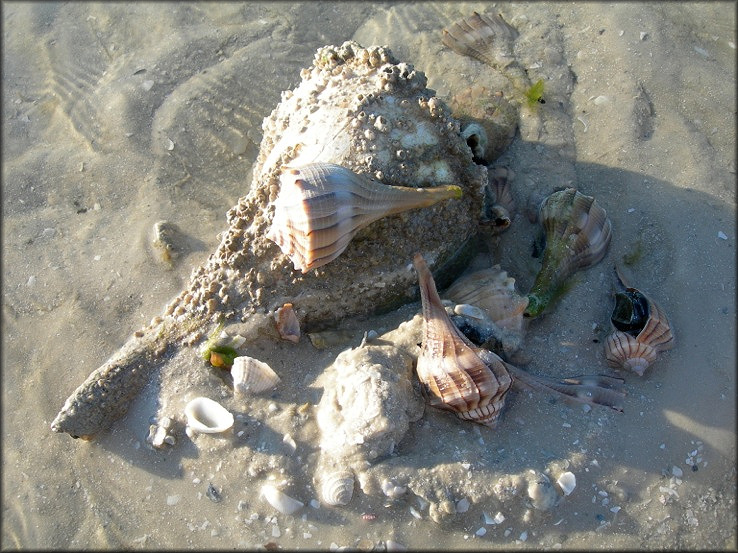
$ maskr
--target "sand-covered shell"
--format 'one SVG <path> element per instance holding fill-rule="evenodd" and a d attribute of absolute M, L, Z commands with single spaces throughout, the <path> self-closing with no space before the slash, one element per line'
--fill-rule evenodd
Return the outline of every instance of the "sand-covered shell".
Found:
<path fill-rule="evenodd" d="M 340 470 L 323 476 L 323 478 L 320 489 L 321 497 L 322 501 L 326 504 L 334 506 L 339 506 L 346 505 L 350 502 L 353 495 L 355 480 L 354 474 L 350 471 L 346 470 Z"/>
<path fill-rule="evenodd" d="M 421 254 L 415 254 L 413 262 L 417 272 L 420 287 L 424 322 L 422 345 L 416 368 L 420 382 L 431 406 L 452 411 L 463 420 L 468 420 L 492 427 L 496 426 L 506 395 L 512 384 L 512 379 L 501 359 L 491 352 L 476 347 L 453 325 L 440 300 L 432 276 Z"/>
<path fill-rule="evenodd" d="M 275 311 L 274 316 L 277 330 L 281 338 L 294 343 L 298 343 L 301 335 L 299 321 L 293 307 L 293 303 L 286 303 Z"/>
<path fill-rule="evenodd" d="M 508 276 L 507 272 L 501 269 L 499 264 L 494 266 L 469 273 L 459 278 L 447 289 L 443 296 L 460 304 L 470 304 L 480 308 L 501 328 L 514 332 L 523 334 L 527 323 L 523 316 L 529 301 L 527 297 L 519 294 L 515 288 L 515 279 Z"/>
<path fill-rule="evenodd" d="M 268 364 L 254 358 L 247 356 L 240 356 L 235 358 L 231 370 L 231 374 L 233 378 L 234 392 L 235 396 L 246 396 L 260 393 L 272 389 L 280 382 L 280 378 Z"/>
<path fill-rule="evenodd" d="M 582 194 L 572 187 L 552 193 L 542 202 L 539 212 L 539 220 L 544 229 L 546 242 L 542 264 L 532 288 L 528 295 L 529 303 L 524 316 L 533 317 L 541 315 L 565 290 L 568 278 L 577 271 L 587 268 L 599 262 L 605 255 L 611 239 L 611 223 L 606 212 L 593 197 Z"/>
<path fill-rule="evenodd" d="M 196 397 L 187 403 L 184 409 L 188 427 L 191 431 L 196 433 L 213 434 L 224 432 L 231 428 L 234 423 L 234 418 L 231 413 L 217 402 L 207 397 Z"/>
<path fill-rule="evenodd" d="M 442 43 L 459 54 L 474 58 L 493 67 L 505 67 L 514 61 L 512 50 L 512 42 L 519 36 L 517 30 L 504 21 L 500 14 L 481 13 L 475 11 L 472 15 L 455 22 L 447 29 L 442 29 Z"/>
<path fill-rule="evenodd" d="M 629 370 L 642 376 L 646 368 L 654 362 L 659 352 L 670 349 L 674 346 L 674 338 L 671 326 L 663 309 L 651 299 L 636 288 L 626 287 L 618 273 L 618 278 L 624 289 L 615 293 L 615 306 L 610 320 L 614 330 L 605 340 L 605 352 L 608 365 L 613 368 Z"/>
<path fill-rule="evenodd" d="M 445 199 L 461 197 L 461 188 L 454 185 L 421 188 L 390 186 L 364 175 L 360 175 L 342 166 L 326 163 L 313 163 L 297 167 L 284 167 L 280 179 L 280 191 L 274 205 L 275 211 L 273 222 L 267 237 L 278 244 L 283 253 L 290 257 L 296 270 L 305 272 L 328 263 L 340 255 L 359 230 L 380 218 L 412 209 L 429 206 Z"/>
<path fill-rule="evenodd" d="M 501 156 L 515 137 L 519 117 L 518 108 L 506 97 L 502 91 L 495 91 L 481 85 L 473 85 L 454 95 L 451 99 L 449 105 L 454 116 L 461 121 L 461 134 L 472 151 L 474 161 L 486 165 L 491 163 Z"/>

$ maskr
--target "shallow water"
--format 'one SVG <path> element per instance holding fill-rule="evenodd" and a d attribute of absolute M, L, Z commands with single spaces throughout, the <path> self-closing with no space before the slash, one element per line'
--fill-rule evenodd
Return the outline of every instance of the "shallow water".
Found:
<path fill-rule="evenodd" d="M 735 21 L 733 4 L 534 4 L 438 3 L 369 5 L 364 3 L 248 4 L 32 4 L 4 4 L 3 154 L 3 548 L 108 548 L 255 547 L 272 542 L 283 548 L 384 547 L 388 539 L 412 548 L 735 548 L 735 126 Z M 553 312 L 531 326 L 525 346 L 531 372 L 562 375 L 607 372 L 600 343 L 608 330 L 612 264 L 627 255 L 635 285 L 658 299 L 675 327 L 677 348 L 663 354 L 643 378 L 625 374 L 628 393 L 623 414 L 569 407 L 526 394 L 512 396 L 499 429 L 476 428 L 429 409 L 411 429 L 391 461 L 433 477 L 459 473 L 472 489 L 477 478 L 537 470 L 554 474 L 563 467 L 577 474 L 577 489 L 549 511 L 532 510 L 521 495 L 499 506 L 479 503 L 439 526 L 413 497 L 391 504 L 360 494 L 345 508 L 306 507 L 294 516 L 279 515 L 258 499 L 249 471 L 256 452 L 249 445 L 214 439 L 194 445 L 185 440 L 168 452 L 151 451 L 145 443 L 153 389 L 109 433 L 90 444 L 51 433 L 48 426 L 72 390 L 183 288 L 191 272 L 216 247 L 226 212 L 247 189 L 261 136 L 261 121 L 310 64 L 317 47 L 353 39 L 364 45 L 383 44 L 427 74 L 430 86 L 443 98 L 469 84 L 495 82 L 490 68 L 452 53 L 439 42 L 440 30 L 461 16 L 496 9 L 520 31 L 515 54 L 532 79 L 545 78 L 547 101 L 543 127 L 523 120 L 519 137 L 499 162 L 513 169 L 519 213 L 510 230 L 474 261 L 478 267 L 499 261 L 523 291 L 531 286 L 539 262 L 530 255 L 537 230 L 522 213 L 529 198 L 568 184 L 596 197 L 613 220 L 613 240 L 604 262 L 583 273 Z M 344 346 L 316 352 L 305 338 L 294 350 L 286 342 L 263 354 L 279 360 L 304 359 L 303 381 L 310 386 Z M 150 247 L 152 223 L 163 218 L 176 222 L 188 236 L 185 253 L 170 267 Z M 388 330 L 417 312 L 417 303 L 390 315 L 349 323 L 358 344 L 365 329 Z M 316 496 L 309 477 L 296 470 L 293 492 L 306 504 Z M 482 512 L 493 510 L 506 516 L 502 524 L 486 524 Z M 223 498 L 214 503 L 205 494 L 211 481 Z M 305 442 L 300 452 L 307 460 L 316 445 Z"/>

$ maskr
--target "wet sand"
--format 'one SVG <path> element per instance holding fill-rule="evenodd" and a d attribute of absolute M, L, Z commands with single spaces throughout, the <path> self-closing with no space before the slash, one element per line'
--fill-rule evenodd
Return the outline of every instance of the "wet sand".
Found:
<path fill-rule="evenodd" d="M 253 548 L 272 542 L 284 548 L 385 547 L 388 539 L 412 548 L 736 548 L 735 463 L 735 17 L 733 4 L 527 4 L 439 3 L 366 5 L 357 3 L 138 5 L 4 3 L 3 9 L 3 548 Z M 674 325 L 677 344 L 641 376 L 624 375 L 628 392 L 623 414 L 565 406 L 538 395 L 514 394 L 497 430 L 471 426 L 430 408 L 411 428 L 390 462 L 432 476 L 459 475 L 467 490 L 483 477 L 568 470 L 577 476 L 576 490 L 545 512 L 529 506 L 522 492 L 502 505 L 477 503 L 440 525 L 430 520 L 427 508 L 411 496 L 390 504 L 357 491 L 348 507 L 313 509 L 308 503 L 317 496 L 308 475 L 296 468 L 291 490 L 307 506 L 293 516 L 280 515 L 258 498 L 249 474 L 259 448 L 275 448 L 267 420 L 237 448 L 234 440 L 181 441 L 171 452 L 151 451 L 145 441 L 155 388 L 139 399 L 131 413 L 97 441 L 83 442 L 52 433 L 48 426 L 72 390 L 184 287 L 191 272 L 216 247 L 226 212 L 247 190 L 261 135 L 261 122 L 311 62 L 316 48 L 353 39 L 364 45 L 383 44 L 428 75 L 429 85 L 442 99 L 468 85 L 495 83 L 489 67 L 454 53 L 440 43 L 440 30 L 456 19 L 484 9 L 499 11 L 520 33 L 514 54 L 531 78 L 546 81 L 543 125 L 523 119 L 519 137 L 497 163 L 512 168 L 519 211 L 510 229 L 475 259 L 474 268 L 500 262 L 524 292 L 531 287 L 540 261 L 531 255 L 537 230 L 524 216 L 527 202 L 566 184 L 596 197 L 613 221 L 613 241 L 603 262 L 582 273 L 552 313 L 532 323 L 524 346 L 530 372 L 558 375 L 607 373 L 601 342 L 609 331 L 613 263 L 626 261 L 633 284 L 659 301 Z M 277 368 L 302 360 L 301 380 L 319 396 L 319 376 L 344 347 L 358 345 L 365 330 L 388 331 L 419 311 L 416 303 L 394 313 L 345 323 L 356 335 L 349 343 L 318 352 L 307 339 L 258 353 Z M 177 223 L 187 236 L 183 253 L 173 264 L 162 263 L 151 243 L 151 225 L 162 218 Z M 298 451 L 308 461 L 317 444 L 304 442 Z M 488 525 L 483 516 L 500 511 L 506 520 Z M 207 498 L 209 482 L 222 493 L 219 503 Z M 289 398 L 276 396 L 277 414 L 289 404 Z"/>

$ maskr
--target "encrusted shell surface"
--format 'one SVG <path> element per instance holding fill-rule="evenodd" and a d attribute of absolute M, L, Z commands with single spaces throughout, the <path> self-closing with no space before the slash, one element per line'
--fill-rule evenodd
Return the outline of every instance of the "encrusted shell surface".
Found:
<path fill-rule="evenodd" d="M 517 107 L 507 99 L 502 91 L 495 91 L 480 85 L 474 85 L 461 91 L 452 97 L 449 104 L 454 116 L 461 120 L 461 135 L 466 141 L 472 152 L 476 163 L 490 164 L 503 154 L 514 138 L 517 130 L 519 116 Z"/>
<path fill-rule="evenodd" d="M 239 356 L 234 359 L 231 369 L 231 374 L 233 378 L 234 394 L 238 396 L 246 396 L 263 392 L 272 389 L 280 382 L 280 378 L 268 364 L 254 358 L 247 356 Z"/>
<path fill-rule="evenodd" d="M 512 384 L 512 379 L 501 359 L 491 352 L 476 347 L 453 325 L 440 300 L 432 276 L 421 254 L 416 254 L 413 260 L 418 275 L 423 309 L 423 340 L 416 367 L 417 374 L 430 405 L 455 412 L 459 418 L 476 422 L 492 427 L 496 426 L 506 395 Z"/>
<path fill-rule="evenodd" d="M 336 164 L 322 163 L 313 163 L 297 167 L 284 167 L 282 171 L 280 191 L 274 205 L 275 211 L 273 221 L 267 237 L 277 243 L 283 252 L 290 257 L 296 269 L 304 273 L 332 261 L 344 251 L 351 240 L 360 229 L 383 217 L 412 209 L 430 206 L 445 199 L 461 197 L 462 189 L 454 185 L 421 188 L 390 186 Z"/>
<path fill-rule="evenodd" d="M 212 434 L 224 432 L 231 428 L 234 423 L 234 418 L 231 413 L 217 402 L 207 397 L 196 397 L 187 403 L 184 409 L 187 420 L 187 425 L 192 432 L 199 433 Z"/>
<path fill-rule="evenodd" d="M 324 475 L 320 489 L 322 501 L 328 505 L 339 506 L 346 505 L 351 501 L 353 494 L 355 482 L 354 474 L 350 471 L 344 470 L 341 470 Z"/>
<path fill-rule="evenodd" d="M 529 303 L 524 316 L 535 317 L 543 313 L 550 304 L 563 292 L 567 279 L 575 272 L 589 267 L 599 262 L 605 255 L 611 239 L 611 224 L 606 212 L 593 197 L 582 194 L 572 187 L 552 193 L 543 201 L 539 211 L 539 219 L 545 233 L 546 242 L 542 264 L 532 288 L 528 295 Z"/>
<path fill-rule="evenodd" d="M 642 376 L 646 368 L 654 362 L 659 352 L 671 349 L 674 345 L 674 338 L 671 326 L 665 313 L 659 305 L 635 288 L 627 287 L 624 291 L 620 291 L 615 294 L 616 301 L 611 320 L 614 331 L 606 338 L 604 347 L 608 365 L 613 368 L 628 370 Z"/>

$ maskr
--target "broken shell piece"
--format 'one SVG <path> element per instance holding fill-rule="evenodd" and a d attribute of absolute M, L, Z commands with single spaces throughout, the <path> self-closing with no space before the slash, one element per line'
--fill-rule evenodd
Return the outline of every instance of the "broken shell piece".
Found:
<path fill-rule="evenodd" d="M 260 393 L 273 388 L 281 381 L 280 377 L 273 371 L 269 365 L 257 359 L 246 356 L 239 356 L 234 359 L 231 374 L 233 378 L 234 394 L 238 396 L 246 396 Z"/>
<path fill-rule="evenodd" d="M 276 326 L 281 338 L 295 343 L 299 342 L 300 336 L 300 327 L 298 319 L 291 303 L 285 303 L 283 306 L 277 309 L 274 315 Z"/>
<path fill-rule="evenodd" d="M 335 506 L 348 504 L 352 498 L 355 480 L 354 474 L 349 471 L 339 471 L 330 473 L 325 476 L 321 486 L 321 496 L 324 503 Z"/>
<path fill-rule="evenodd" d="M 393 481 L 388 479 L 384 479 L 381 484 L 382 492 L 388 497 L 392 499 L 396 499 L 404 495 L 407 491 L 407 486 L 400 486 L 396 485 Z"/>
<path fill-rule="evenodd" d="M 234 418 L 232 414 L 217 402 L 211 399 L 204 397 L 196 397 L 185 405 L 184 412 L 187 419 L 187 425 L 191 431 L 197 433 L 212 434 L 224 432 L 232 427 L 234 423 Z"/>
<path fill-rule="evenodd" d="M 674 338 L 670 324 L 663 310 L 652 300 L 636 289 L 626 286 L 618 271 L 618 282 L 623 289 L 615 294 L 616 303 L 610 320 L 615 331 L 608 336 L 605 342 L 605 352 L 608 365 L 613 368 L 630 370 L 641 376 L 647 367 L 654 362 L 659 352 L 670 349 L 674 346 Z"/>
<path fill-rule="evenodd" d="M 600 261 L 605 255 L 611 239 L 611 223 L 605 210 L 590 196 L 585 195 L 572 188 L 567 188 L 553 193 L 544 200 L 540 208 L 539 219 L 545 232 L 546 243 L 541 267 L 531 290 L 528 295 L 529 304 L 524 313 L 526 317 L 538 317 L 558 298 L 564 293 L 569 277 L 577 271 L 590 267 Z"/>
<path fill-rule="evenodd" d="M 304 503 L 285 494 L 271 484 L 264 484 L 261 489 L 261 495 L 268 503 L 282 514 L 290 515 L 301 509 L 304 505 Z"/>
<path fill-rule="evenodd" d="M 461 197 L 462 189 L 453 185 L 419 188 L 387 185 L 338 165 L 325 163 L 314 163 L 297 167 L 283 167 L 280 179 L 281 184 L 279 194 L 274 204 L 275 212 L 272 225 L 267 235 L 293 262 L 295 269 L 305 273 L 312 269 L 326 264 L 338 257 L 346 248 L 353 237 L 360 229 L 383 217 L 412 209 L 430 206 L 445 199 Z"/>
<path fill-rule="evenodd" d="M 561 489 L 565 496 L 567 496 L 572 493 L 576 486 L 576 479 L 575 475 L 571 472 L 565 472 L 561 474 L 557 480 L 557 483 Z"/>

